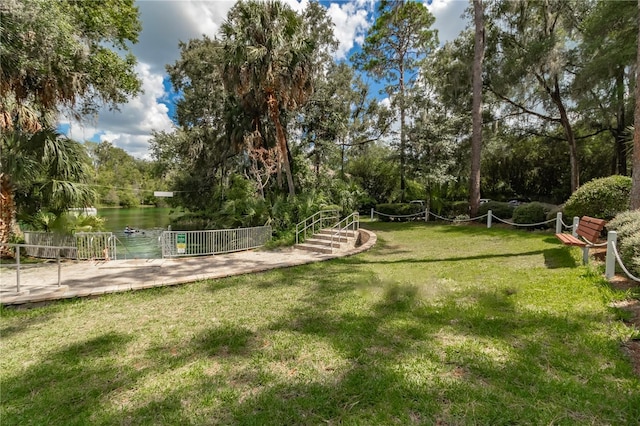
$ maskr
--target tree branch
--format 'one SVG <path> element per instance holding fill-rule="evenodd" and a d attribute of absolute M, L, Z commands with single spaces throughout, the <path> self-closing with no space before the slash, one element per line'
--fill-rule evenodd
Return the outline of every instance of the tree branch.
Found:
<path fill-rule="evenodd" d="M 506 102 L 512 106 L 519 109 L 523 112 L 537 117 L 547 121 L 555 122 L 560 123 L 561 121 L 560 119 L 551 117 L 535 111 L 529 109 L 517 103 L 509 98 L 494 90 L 491 86 L 487 86 L 490 92 L 500 99 Z"/>

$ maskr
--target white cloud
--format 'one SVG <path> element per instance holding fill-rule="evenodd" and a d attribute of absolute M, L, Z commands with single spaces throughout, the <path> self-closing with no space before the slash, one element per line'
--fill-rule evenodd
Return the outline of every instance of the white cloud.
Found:
<path fill-rule="evenodd" d="M 346 58 L 347 54 L 356 44 L 361 45 L 364 41 L 365 32 L 371 25 L 369 18 L 369 13 L 372 7 L 373 2 L 364 0 L 358 0 L 354 2 L 340 3 L 331 3 L 327 11 L 328 15 L 334 24 L 334 33 L 339 42 L 338 48 L 335 54 L 336 59 L 342 59 Z"/>
<path fill-rule="evenodd" d="M 142 27 L 138 43 L 131 47 L 138 60 L 137 71 L 141 79 L 144 92 L 119 108 L 121 112 L 100 111 L 99 115 L 80 123 L 61 117 L 60 124 L 69 124 L 69 136 L 78 140 L 107 140 L 137 157 L 148 157 L 148 145 L 152 131 L 170 131 L 173 125 L 168 115 L 168 108 L 159 102 L 167 97 L 162 81 L 166 75 L 165 66 L 179 59 L 178 42 L 200 37 L 204 34 L 212 37 L 216 35 L 229 10 L 234 6 L 235 0 L 204 1 L 200 0 L 137 0 L 135 5 L 139 7 Z M 336 59 L 346 59 L 353 48 L 362 45 L 367 29 L 371 27 L 376 0 L 352 0 L 348 1 L 322 2 L 327 8 L 327 14 L 334 24 L 334 33 L 340 44 L 335 55 Z M 432 0 L 429 9 L 437 17 L 435 26 L 439 31 L 440 40 L 445 41 L 454 38 L 465 25 L 460 18 L 468 3 L 464 0 Z M 301 12 L 308 6 L 310 0 L 283 0 L 296 11 Z"/>
<path fill-rule="evenodd" d="M 59 121 L 59 124 L 68 125 L 68 129 L 65 134 L 68 137 L 74 140 L 82 142 L 89 140 L 99 133 L 99 130 L 96 126 L 96 118 L 85 118 L 85 120 L 81 122 L 70 118 L 66 116 L 62 116 Z"/>
<path fill-rule="evenodd" d="M 465 27 L 466 21 L 462 16 L 469 5 L 468 0 L 432 0 L 430 2 L 426 0 L 428 10 L 436 17 L 434 28 L 438 30 L 439 41 L 442 43 L 455 39 Z"/>
<path fill-rule="evenodd" d="M 140 62 L 151 64 L 152 72 L 164 72 L 165 65 L 175 62 L 179 57 L 179 41 L 186 42 L 191 39 L 200 37 L 204 34 L 212 37 L 216 35 L 229 10 L 236 2 L 231 0 L 209 1 L 193 1 L 189 0 L 157 1 L 139 0 L 135 3 L 139 8 L 142 27 L 138 43 L 131 48 Z"/>
<path fill-rule="evenodd" d="M 164 104 L 157 102 L 165 96 L 163 85 L 163 75 L 152 72 L 150 65 L 139 63 L 136 68 L 138 75 L 142 82 L 143 93 L 135 97 L 129 102 L 121 106 L 119 111 L 101 110 L 98 115 L 83 122 L 74 121 L 62 118 L 60 122 L 70 124 L 68 136 L 77 140 L 85 140 L 97 138 L 101 141 L 109 141 L 115 146 L 123 149 L 135 157 L 143 158 L 148 157 L 148 145 L 152 131 L 170 131 L 174 125 L 168 115 L 168 108 Z"/>
<path fill-rule="evenodd" d="M 290 7 L 292 7 L 290 8 L 298 13 L 299 13 L 305 10 L 309 3 L 309 1 L 307 0 L 281 0 Z"/>
<path fill-rule="evenodd" d="M 193 1 L 185 2 L 183 9 L 190 22 L 197 30 L 199 36 L 203 34 L 207 35 L 211 37 L 215 36 L 218 32 L 229 11 L 236 2 L 231 0 L 220 0 L 218 1 Z"/>

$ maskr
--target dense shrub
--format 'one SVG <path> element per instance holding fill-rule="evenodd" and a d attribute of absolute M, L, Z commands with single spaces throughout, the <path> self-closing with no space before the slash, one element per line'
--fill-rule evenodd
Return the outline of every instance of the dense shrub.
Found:
<path fill-rule="evenodd" d="M 119 191 L 118 200 L 120 206 L 124 208 L 133 208 L 139 206 L 140 201 L 136 195 L 129 189 Z"/>
<path fill-rule="evenodd" d="M 488 210 L 492 210 L 493 215 L 501 219 L 511 219 L 512 215 L 513 215 L 514 207 L 505 202 L 490 201 L 480 205 L 478 212 L 479 215 L 483 215 L 487 214 Z"/>
<path fill-rule="evenodd" d="M 454 216 L 453 223 L 454 225 L 459 224 L 465 224 L 470 221 L 470 216 L 467 214 L 462 214 L 455 217 Z"/>
<path fill-rule="evenodd" d="M 369 214 L 372 208 L 375 209 L 376 205 L 376 200 L 372 197 L 367 194 L 368 193 L 363 193 L 358 199 L 358 211 L 362 214 Z"/>
<path fill-rule="evenodd" d="M 555 205 L 551 205 L 550 203 L 549 208 L 546 212 L 546 220 L 556 219 L 557 217 L 557 213 L 559 212 L 563 212 L 564 208 L 564 205 L 557 206 Z M 556 226 L 556 222 L 549 222 L 547 225 L 548 228 L 553 228 L 553 230 Z M 563 222 L 567 222 L 563 214 Z"/>
<path fill-rule="evenodd" d="M 385 222 L 394 221 L 401 221 L 412 220 L 419 216 L 395 218 L 392 218 L 386 215 L 399 216 L 404 216 L 413 215 L 424 211 L 424 207 L 418 204 L 406 203 L 390 203 L 386 204 L 378 204 L 375 209 L 375 210 L 383 215 L 379 215 L 380 219 Z"/>
<path fill-rule="evenodd" d="M 619 214 L 607 224 L 607 229 L 616 231 L 618 235 L 617 238 L 617 245 L 620 256 L 623 262 L 629 271 L 636 276 L 640 276 L 640 209 L 633 211 L 627 211 Z"/>
<path fill-rule="evenodd" d="M 546 221 L 546 210 L 544 206 L 540 203 L 536 202 L 521 204 L 514 209 L 513 216 L 513 222 L 519 224 L 534 224 L 544 222 Z M 545 225 L 541 225 L 542 227 Z"/>
<path fill-rule="evenodd" d="M 440 214 L 441 216 L 450 217 L 450 218 L 455 217 L 462 215 L 468 215 L 469 211 L 469 205 L 468 201 L 453 201 L 444 203 L 442 211 Z"/>
<path fill-rule="evenodd" d="M 564 213 L 565 217 L 572 217 L 576 216 L 580 217 L 585 215 L 608 220 L 620 213 L 629 209 L 631 184 L 631 178 L 624 176 L 617 176 L 595 179 L 585 184 L 574 193 L 565 204 Z"/>
<path fill-rule="evenodd" d="M 177 231 L 188 231 L 199 230 L 218 229 L 211 214 L 204 212 L 188 212 L 180 216 L 171 220 L 171 229 Z"/>

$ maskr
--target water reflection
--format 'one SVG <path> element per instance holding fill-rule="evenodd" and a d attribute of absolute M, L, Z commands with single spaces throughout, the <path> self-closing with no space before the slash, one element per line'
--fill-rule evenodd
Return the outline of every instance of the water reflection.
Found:
<path fill-rule="evenodd" d="M 162 251 L 159 243 L 159 239 L 162 233 L 166 229 L 162 228 L 155 228 L 151 229 L 142 229 L 135 233 L 126 233 L 122 230 L 114 233 L 121 244 L 118 244 L 118 257 L 121 258 L 125 256 L 128 258 L 158 258 L 162 257 Z"/>
<path fill-rule="evenodd" d="M 170 216 L 171 209 L 165 208 L 140 208 L 130 209 L 109 208 L 98 210 L 98 215 L 106 219 L 106 230 L 112 232 L 117 237 L 117 251 L 119 259 L 130 258 L 160 258 L 162 254 L 159 238 L 163 231 L 167 229 L 170 222 Z M 128 226 L 138 231 L 133 233 L 126 233 L 124 229 Z"/>

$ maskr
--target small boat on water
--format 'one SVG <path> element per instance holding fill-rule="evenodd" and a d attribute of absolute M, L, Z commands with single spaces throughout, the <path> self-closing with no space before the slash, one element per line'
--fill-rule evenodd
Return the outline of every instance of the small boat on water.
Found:
<path fill-rule="evenodd" d="M 139 230 L 127 227 L 127 228 L 124 229 L 124 233 L 127 234 L 133 234 L 140 233 L 140 231 Z"/>

